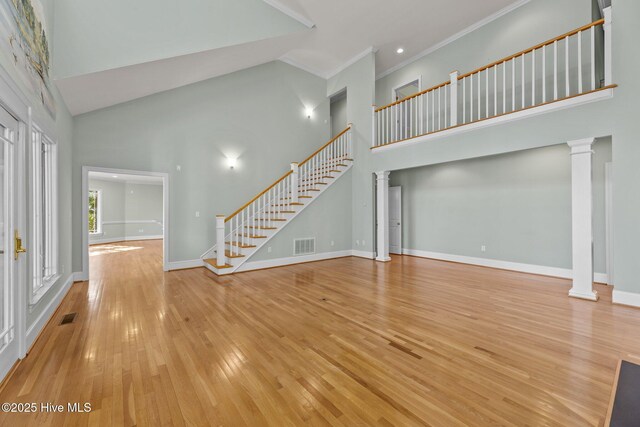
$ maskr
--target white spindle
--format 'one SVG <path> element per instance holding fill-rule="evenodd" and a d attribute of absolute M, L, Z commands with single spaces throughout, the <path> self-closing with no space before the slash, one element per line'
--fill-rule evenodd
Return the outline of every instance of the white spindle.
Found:
<path fill-rule="evenodd" d="M 507 90 L 506 85 L 506 81 L 507 63 L 503 61 L 502 66 L 502 85 L 503 97 L 502 114 L 506 113 L 506 96 Z"/>
<path fill-rule="evenodd" d="M 478 79 L 477 83 L 478 91 L 478 106 L 477 104 L 478 110 L 478 119 L 481 119 L 481 111 L 482 113 L 481 104 L 482 99 L 481 94 L 481 86 L 482 88 L 481 79 L 481 73 L 483 72 L 479 72 L 478 74 L 477 72 Z"/>
<path fill-rule="evenodd" d="M 595 90 L 596 89 L 596 85 L 595 62 L 595 27 L 592 26 L 590 29 L 591 49 L 591 85 L 591 90 Z"/>
<path fill-rule="evenodd" d="M 535 98 L 536 92 L 535 90 L 536 86 L 536 70 L 535 66 L 536 60 L 535 51 L 534 49 L 531 53 L 532 59 L 532 95 L 531 104 L 532 106 L 536 104 L 536 96 Z"/>
<path fill-rule="evenodd" d="M 514 59 L 511 59 L 512 67 L 512 79 L 511 90 L 512 98 L 511 111 L 515 111 L 516 109 L 516 58 L 512 58 Z"/>
<path fill-rule="evenodd" d="M 521 59 L 522 57 L 521 78 L 521 94 L 522 92 L 521 108 L 524 109 L 525 107 L 525 100 L 526 96 L 525 91 L 526 87 L 525 80 L 525 54 L 522 54 Z"/>
<path fill-rule="evenodd" d="M 578 92 L 580 95 L 583 91 L 583 76 L 582 69 L 583 71 L 582 62 L 582 33 L 580 30 L 577 34 L 578 40 Z"/>
<path fill-rule="evenodd" d="M 546 44 L 542 49 L 542 103 L 546 103 Z"/>
<path fill-rule="evenodd" d="M 463 79 L 462 80 L 462 89 L 463 94 L 462 99 L 462 123 L 466 123 L 466 83 L 467 79 L 465 78 Z"/>
<path fill-rule="evenodd" d="M 474 120 L 474 98 L 473 100 L 474 92 L 473 79 L 473 75 L 471 75 L 470 77 L 469 75 L 470 85 L 470 118 L 469 122 L 473 122 Z"/>
<path fill-rule="evenodd" d="M 557 41 L 554 41 L 553 65 L 554 65 L 553 69 L 554 79 L 554 100 L 558 100 L 558 45 Z"/>
<path fill-rule="evenodd" d="M 566 37 L 565 40 L 566 44 L 565 45 L 565 97 L 569 97 L 571 92 L 570 89 L 570 73 L 569 50 L 570 42 L 569 37 Z"/>
<path fill-rule="evenodd" d="M 608 86 L 613 84 L 612 67 L 612 11 L 611 7 L 604 8 L 604 19 L 605 21 L 603 26 L 604 34 L 604 63 L 605 85 Z"/>
<path fill-rule="evenodd" d="M 490 69 L 488 67 L 485 71 L 485 118 L 489 116 L 490 114 L 489 102 L 490 98 L 489 77 L 490 73 Z"/>
<path fill-rule="evenodd" d="M 497 99 L 498 94 L 497 77 L 498 69 L 498 65 L 497 65 L 493 67 L 494 71 L 493 89 L 494 95 L 494 116 L 498 114 L 498 97 Z"/>

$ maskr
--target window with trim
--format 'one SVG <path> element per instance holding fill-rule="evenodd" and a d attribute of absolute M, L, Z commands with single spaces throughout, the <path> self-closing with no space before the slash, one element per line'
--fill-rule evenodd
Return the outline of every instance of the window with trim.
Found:
<path fill-rule="evenodd" d="M 102 234 L 100 213 L 101 209 L 101 192 L 98 190 L 89 190 L 89 198 L 88 202 L 89 206 L 88 210 L 89 232 L 91 234 Z"/>
<path fill-rule="evenodd" d="M 32 224 L 32 237 L 31 242 L 32 250 L 31 267 L 33 280 L 30 298 L 30 303 L 35 304 L 55 282 L 59 278 L 58 255 L 58 228 L 57 217 L 58 201 L 57 170 L 57 146 L 55 142 L 34 126 L 32 131 L 31 158 L 31 200 Z"/>

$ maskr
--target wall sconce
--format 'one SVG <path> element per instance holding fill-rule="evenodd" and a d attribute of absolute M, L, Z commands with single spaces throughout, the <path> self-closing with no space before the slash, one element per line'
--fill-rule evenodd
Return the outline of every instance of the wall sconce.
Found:
<path fill-rule="evenodd" d="M 313 114 L 313 108 L 309 107 L 308 106 L 305 110 L 305 115 L 308 119 L 312 119 L 311 118 Z"/>
<path fill-rule="evenodd" d="M 237 164 L 237 159 L 235 158 L 227 158 L 227 164 L 230 169 L 234 169 Z"/>

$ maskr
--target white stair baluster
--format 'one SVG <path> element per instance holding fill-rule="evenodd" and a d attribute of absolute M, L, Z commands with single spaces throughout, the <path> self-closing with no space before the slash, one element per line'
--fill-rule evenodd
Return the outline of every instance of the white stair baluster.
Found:
<path fill-rule="evenodd" d="M 535 66 L 536 62 L 536 58 L 535 51 L 534 49 L 531 53 L 532 59 L 532 95 L 531 104 L 532 106 L 536 104 L 536 68 Z"/>
<path fill-rule="evenodd" d="M 216 233 L 217 255 L 216 263 L 218 266 L 222 266 L 226 265 L 225 242 L 225 219 L 224 215 L 217 215 L 216 218 Z"/>
<path fill-rule="evenodd" d="M 521 84 L 522 88 L 521 89 L 522 97 L 521 104 L 521 108 L 524 109 L 525 107 L 526 92 L 525 91 L 526 87 L 525 80 L 525 54 L 522 54 L 521 59 L 522 57 L 521 70 Z"/>
<path fill-rule="evenodd" d="M 590 29 L 591 49 L 591 90 L 595 90 L 596 88 L 595 64 L 595 28 L 593 25 Z"/>
<path fill-rule="evenodd" d="M 546 103 L 546 45 L 544 45 L 542 51 L 542 103 Z"/>
<path fill-rule="evenodd" d="M 570 89 L 570 70 L 569 65 L 570 67 L 569 54 L 569 45 L 570 41 L 568 36 L 565 39 L 566 42 L 565 47 L 566 47 L 565 52 L 565 97 L 569 97 L 571 92 Z"/>
<path fill-rule="evenodd" d="M 580 95 L 583 91 L 583 77 L 582 50 L 582 33 L 581 31 L 577 33 L 578 41 L 578 92 Z"/>
<path fill-rule="evenodd" d="M 515 111 L 516 109 L 516 58 L 512 58 L 514 59 L 511 59 L 512 67 L 512 79 L 511 92 L 512 98 L 511 111 Z"/>
<path fill-rule="evenodd" d="M 558 98 L 558 45 L 557 41 L 558 40 L 554 41 L 554 61 L 553 59 L 554 65 L 554 98 L 552 99 L 557 100 Z"/>

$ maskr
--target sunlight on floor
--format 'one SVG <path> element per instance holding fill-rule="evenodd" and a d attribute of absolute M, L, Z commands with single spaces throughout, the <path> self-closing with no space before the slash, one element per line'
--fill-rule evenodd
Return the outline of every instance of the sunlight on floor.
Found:
<path fill-rule="evenodd" d="M 100 255 L 118 253 L 144 249 L 141 247 L 134 246 L 112 245 L 101 245 L 94 247 L 90 247 L 89 254 L 91 256 L 96 256 Z"/>

